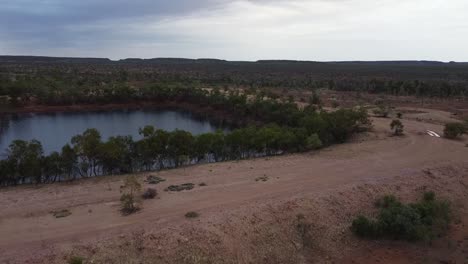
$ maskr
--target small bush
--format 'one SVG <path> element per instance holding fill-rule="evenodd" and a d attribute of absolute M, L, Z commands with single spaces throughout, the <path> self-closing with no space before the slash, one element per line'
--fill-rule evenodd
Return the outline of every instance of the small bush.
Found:
<path fill-rule="evenodd" d="M 361 215 L 355 219 L 352 224 L 351 229 L 356 236 L 367 238 L 381 238 L 412 241 L 423 240 L 430 240 L 440 235 L 448 229 L 451 218 L 451 208 L 447 201 L 437 201 L 434 192 L 426 192 L 420 202 L 411 204 L 403 204 L 393 196 L 386 196 L 378 200 L 376 204 L 380 209 L 377 219 L 373 220 Z"/>
<path fill-rule="evenodd" d="M 466 125 L 462 123 L 455 122 L 453 123 L 448 123 L 445 125 L 444 132 L 444 137 L 448 138 L 449 139 L 455 139 L 459 137 L 464 134 L 466 134 L 468 130 Z"/>
<path fill-rule="evenodd" d="M 375 236 L 377 232 L 375 223 L 367 218 L 361 215 L 362 216 L 358 216 L 355 220 L 353 220 L 352 226 L 352 230 L 357 236 L 371 238 Z"/>
<path fill-rule="evenodd" d="M 396 119 L 395 119 L 391 122 L 390 127 L 394 132 L 394 135 L 399 136 L 403 135 L 403 132 L 404 126 L 400 120 Z"/>
<path fill-rule="evenodd" d="M 136 212 L 140 209 L 139 204 L 135 199 L 134 195 L 132 194 L 122 194 L 120 199 L 121 203 L 121 211 L 123 215 L 128 215 Z"/>
<path fill-rule="evenodd" d="M 185 216 L 187 218 L 196 218 L 200 215 L 196 212 L 191 211 L 191 212 L 186 213 Z"/>
<path fill-rule="evenodd" d="M 53 211 L 52 213 L 55 218 L 62 218 L 70 216 L 72 214 L 68 209 L 64 209 L 64 210 L 57 211 Z"/>
<path fill-rule="evenodd" d="M 319 137 L 316 133 L 315 133 L 311 135 L 306 139 L 307 149 L 312 150 L 320 149 L 323 145 L 323 144 Z"/>
<path fill-rule="evenodd" d="M 145 199 L 152 199 L 156 197 L 157 196 L 157 192 L 156 189 L 151 188 L 147 188 L 142 195 L 142 198 Z"/>
<path fill-rule="evenodd" d="M 122 194 L 120 199 L 121 203 L 121 211 L 123 215 L 128 215 L 133 213 L 139 210 L 140 208 L 140 200 L 139 195 L 135 196 L 137 195 L 135 194 L 141 190 L 141 184 L 140 184 L 135 176 L 130 176 L 126 178 L 123 186 L 121 186 L 121 190 Z"/>
<path fill-rule="evenodd" d="M 177 185 L 173 185 L 169 186 L 164 190 L 167 191 L 176 191 L 178 192 L 186 190 L 191 190 L 196 186 L 192 183 L 183 183 L 185 184 Z"/>
<path fill-rule="evenodd" d="M 400 112 L 397 113 L 397 118 L 400 119 L 402 118 L 403 114 Z"/>
<path fill-rule="evenodd" d="M 72 256 L 68 261 L 69 264 L 83 264 L 84 262 L 84 258 L 77 256 Z"/>
<path fill-rule="evenodd" d="M 200 187 L 204 187 L 208 185 L 207 184 L 203 182 L 199 184 Z"/>
<path fill-rule="evenodd" d="M 146 180 L 148 183 L 149 184 L 158 184 L 162 182 L 166 181 L 166 180 L 158 176 L 150 175 L 149 175 Z"/>

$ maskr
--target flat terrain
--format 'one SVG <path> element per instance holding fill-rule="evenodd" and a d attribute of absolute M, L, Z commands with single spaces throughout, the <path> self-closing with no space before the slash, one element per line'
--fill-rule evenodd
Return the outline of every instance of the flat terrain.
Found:
<path fill-rule="evenodd" d="M 119 188 L 125 176 L 114 176 L 36 187 L 25 186 L 0 189 L 0 263 L 64 263 L 70 255 L 82 256 L 93 263 L 357 263 L 468 263 L 468 153 L 467 140 L 452 141 L 427 135 L 426 131 L 431 130 L 442 135 L 443 125 L 410 117 L 402 122 L 405 126 L 405 137 L 390 136 L 389 124 L 391 119 L 374 118 L 374 130 L 358 136 L 349 143 L 335 146 L 316 152 L 250 160 L 201 165 L 154 173 L 138 174 L 142 182 L 148 174 L 158 175 L 167 181 L 154 186 L 158 191 L 158 199 L 145 201 L 141 212 L 125 217 L 119 213 Z M 354 237 L 349 230 L 352 219 L 360 213 L 373 214 L 373 200 L 383 194 L 394 193 L 406 201 L 414 201 L 424 190 L 432 190 L 455 205 L 457 218 L 448 236 L 437 240 L 432 245 L 385 241 L 381 242 L 363 241 Z M 304 237 L 296 233 L 297 214 L 303 214 L 310 225 L 311 243 L 304 243 Z M 163 191 L 168 185 L 194 183 L 196 187 L 191 191 L 175 192 Z M 73 214 L 64 218 L 56 218 L 49 212 L 67 209 Z M 201 217 L 187 220 L 184 215 L 190 211 L 197 211 Z"/>

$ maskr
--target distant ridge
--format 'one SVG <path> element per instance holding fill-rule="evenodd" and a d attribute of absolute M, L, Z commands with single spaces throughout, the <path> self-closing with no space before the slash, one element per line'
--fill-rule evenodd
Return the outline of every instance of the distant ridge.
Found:
<path fill-rule="evenodd" d="M 195 63 L 200 64 L 207 63 L 214 64 L 212 63 L 228 64 L 235 63 L 258 64 L 342 64 L 365 65 L 410 66 L 433 66 L 456 65 L 468 65 L 468 62 L 444 62 L 438 61 L 416 60 L 377 61 L 311 61 L 289 60 L 269 60 L 247 61 L 231 61 L 209 58 L 192 59 L 182 58 L 152 58 L 148 59 L 134 58 L 128 58 L 114 61 L 107 58 L 67 57 L 32 56 L 14 55 L 0 55 L 0 63 L 80 63 L 115 64 L 124 64 L 128 63 L 133 64 L 191 64 Z"/>
<path fill-rule="evenodd" d="M 91 58 L 69 57 L 59 57 L 37 56 L 11 56 L 8 55 L 4 56 L 0 56 L 0 62 L 8 62 L 12 63 L 16 62 L 31 63 L 107 63 L 112 61 L 107 58 Z"/>

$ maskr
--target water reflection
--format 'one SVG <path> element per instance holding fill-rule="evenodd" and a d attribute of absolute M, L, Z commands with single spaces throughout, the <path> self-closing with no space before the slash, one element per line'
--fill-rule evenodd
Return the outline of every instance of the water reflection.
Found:
<path fill-rule="evenodd" d="M 74 113 L 31 114 L 17 115 L 12 115 L 5 118 L 0 118 L 0 153 L 4 154 L 5 150 L 12 141 L 16 139 L 28 140 L 35 139 L 39 140 L 43 144 L 44 152 L 47 154 L 53 151 L 60 151 L 63 145 L 69 142 L 73 136 L 81 133 L 89 128 L 95 128 L 100 131 L 104 140 L 111 136 L 124 135 L 131 135 L 135 139 L 139 139 L 138 129 L 146 125 L 152 125 L 157 128 L 172 131 L 176 129 L 186 130 L 194 134 L 198 134 L 215 131 L 222 126 L 209 120 L 185 111 L 165 110 L 123 110 L 119 111 L 82 112 Z"/>

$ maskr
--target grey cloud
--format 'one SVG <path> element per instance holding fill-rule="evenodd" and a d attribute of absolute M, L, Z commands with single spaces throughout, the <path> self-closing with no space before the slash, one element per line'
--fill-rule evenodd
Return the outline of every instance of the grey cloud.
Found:
<path fill-rule="evenodd" d="M 30 50 L 40 50 L 41 48 L 68 47 L 79 45 L 83 42 L 99 45 L 112 41 L 128 40 L 138 36 L 139 41 L 145 41 L 145 36 L 138 35 L 134 32 L 121 32 L 120 29 L 133 21 L 156 20 L 172 16 L 185 14 L 211 8 L 224 2 L 223 0 L 179 0 L 175 1 L 159 0 L 142 0 L 136 1 L 124 0 L 11 0 L 7 0 L 0 7 L 0 34 L 3 38 L 2 43 L 6 48 L 14 51 L 23 52 Z M 160 40 L 165 40 L 162 35 Z M 98 26 L 104 23 L 106 26 Z"/>

